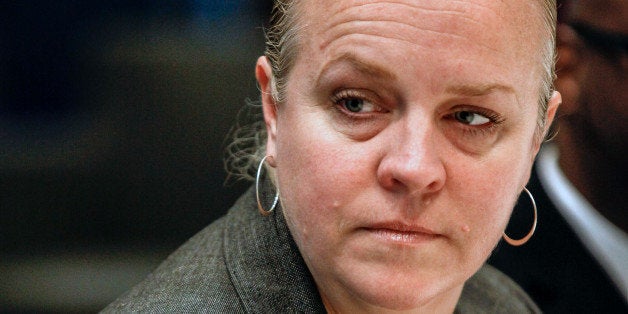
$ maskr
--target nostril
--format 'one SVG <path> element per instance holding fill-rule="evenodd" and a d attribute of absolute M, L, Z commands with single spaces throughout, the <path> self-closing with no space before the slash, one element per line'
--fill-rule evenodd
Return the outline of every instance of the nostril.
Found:
<path fill-rule="evenodd" d="M 383 176 L 378 176 L 379 181 L 381 186 L 388 190 L 392 190 L 391 191 L 400 189 L 404 186 L 403 182 L 397 179 L 391 175 L 387 175 Z"/>
<path fill-rule="evenodd" d="M 429 192 L 433 192 L 439 190 L 442 186 L 442 182 L 439 180 L 435 181 L 434 181 L 427 185 L 426 190 Z"/>
<path fill-rule="evenodd" d="M 406 136 L 401 140 L 392 142 L 390 149 L 383 156 L 378 165 L 377 176 L 380 185 L 385 189 L 397 192 L 402 191 L 412 194 L 419 194 L 423 193 L 432 194 L 442 188 L 446 179 L 445 164 L 439 148 L 435 143 L 431 133 L 427 132 L 414 136 Z M 408 133 L 418 132 L 415 128 Z M 423 135 L 423 138 L 418 135 Z"/>
<path fill-rule="evenodd" d="M 399 189 L 404 187 L 404 183 L 401 181 L 395 178 L 392 178 L 391 181 L 392 181 L 391 186 L 391 188 L 395 189 Z"/>

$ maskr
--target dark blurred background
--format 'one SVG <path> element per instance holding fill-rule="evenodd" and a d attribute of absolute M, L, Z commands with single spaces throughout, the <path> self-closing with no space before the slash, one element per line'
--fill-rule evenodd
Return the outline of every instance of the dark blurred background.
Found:
<path fill-rule="evenodd" d="M 226 184 L 222 160 L 226 136 L 245 100 L 259 98 L 253 74 L 256 57 L 263 53 L 263 26 L 270 11 L 271 0 L 170 0 L 80 1 L 59 0 L 55 1 L 3 1 L 0 9 L 0 312 L 96 312 L 142 279 L 174 249 L 226 210 L 250 183 Z"/>

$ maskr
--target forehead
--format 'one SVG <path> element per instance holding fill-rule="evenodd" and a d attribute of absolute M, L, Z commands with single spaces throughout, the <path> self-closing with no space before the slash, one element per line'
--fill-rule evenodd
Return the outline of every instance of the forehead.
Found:
<path fill-rule="evenodd" d="M 309 67 L 315 67 L 315 60 L 333 59 L 348 52 L 366 53 L 381 60 L 406 59 L 406 66 L 418 72 L 429 62 L 433 70 L 447 69 L 451 71 L 443 75 L 453 75 L 457 64 L 479 66 L 484 73 L 472 73 L 466 70 L 467 76 L 478 76 L 490 73 L 501 77 L 496 79 L 519 77 L 531 82 L 538 82 L 541 74 L 543 34 L 545 30 L 539 1 L 501 0 L 469 0 L 453 1 L 431 0 L 306 0 L 299 2 L 297 8 L 301 38 L 301 52 L 298 57 L 304 63 L 310 63 Z"/>
<path fill-rule="evenodd" d="M 364 19 L 381 18 L 417 26 L 428 26 L 438 20 L 442 27 L 447 24 L 459 25 L 472 24 L 488 25 L 496 22 L 503 24 L 492 32 L 501 32 L 514 28 L 521 33 L 536 28 L 540 25 L 541 0 L 462 0 L 456 1 L 434 0 L 308 0 L 295 1 L 298 8 L 307 25 L 323 26 L 327 22 L 338 22 L 338 18 L 350 19 L 351 17 Z"/>
<path fill-rule="evenodd" d="M 521 57 L 521 52 L 539 51 L 544 27 L 539 1 L 501 0 L 471 0 L 453 1 L 431 0 L 309 0 L 297 2 L 301 26 L 305 36 L 302 41 L 314 44 L 316 49 L 324 49 L 330 43 L 350 34 L 375 35 L 380 37 L 422 45 L 426 48 L 432 48 L 437 45 L 446 45 L 450 48 L 465 48 L 471 45 L 482 46 L 490 50 L 498 50 L 510 54 L 509 58 Z"/>

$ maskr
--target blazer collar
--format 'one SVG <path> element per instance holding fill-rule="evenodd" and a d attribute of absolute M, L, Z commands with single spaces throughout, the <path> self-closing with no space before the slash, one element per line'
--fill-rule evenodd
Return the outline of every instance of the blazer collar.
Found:
<path fill-rule="evenodd" d="M 235 288 L 248 312 L 255 313 L 279 312 L 322 313 L 326 312 L 312 277 L 289 231 L 280 204 L 273 213 L 266 218 L 258 213 L 254 187 L 251 188 L 229 214 L 231 223 L 227 224 L 224 237 L 224 252 L 228 271 Z M 274 188 L 267 179 L 262 186 L 263 195 L 274 195 Z"/>

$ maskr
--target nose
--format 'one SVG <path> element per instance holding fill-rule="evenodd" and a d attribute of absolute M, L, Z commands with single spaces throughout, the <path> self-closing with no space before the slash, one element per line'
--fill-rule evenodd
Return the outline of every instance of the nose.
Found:
<path fill-rule="evenodd" d="M 425 119 L 412 123 L 408 120 L 399 120 L 395 128 L 391 128 L 387 142 L 385 154 L 378 167 L 377 174 L 379 184 L 387 190 L 396 191 L 404 191 L 411 194 L 426 197 L 442 189 L 446 180 L 446 171 L 440 153 L 441 149 L 436 126 Z"/>

